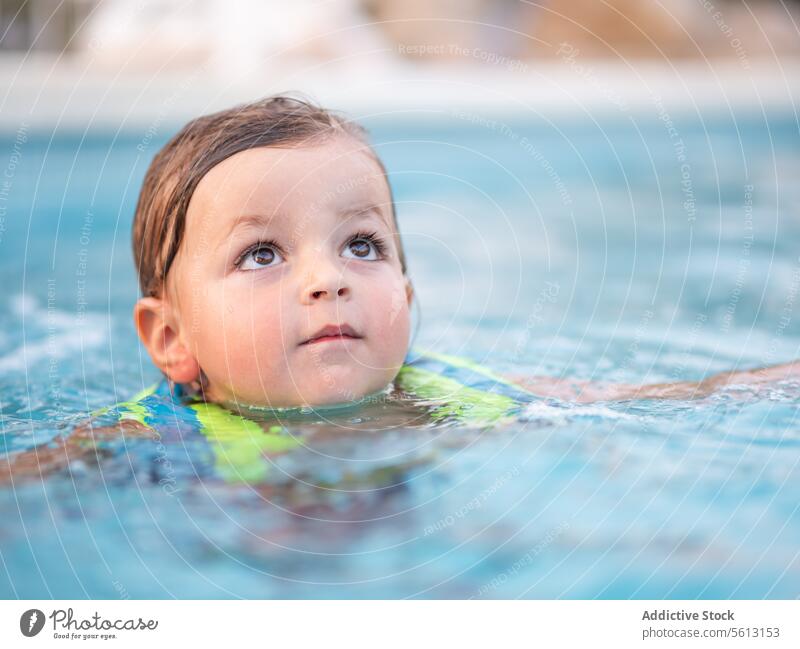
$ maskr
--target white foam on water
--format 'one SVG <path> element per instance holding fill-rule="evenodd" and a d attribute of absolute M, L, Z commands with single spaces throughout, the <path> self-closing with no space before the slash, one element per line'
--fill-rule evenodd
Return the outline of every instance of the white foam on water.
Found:
<path fill-rule="evenodd" d="M 10 299 L 10 311 L 41 331 L 35 339 L 24 343 L 0 357 L 0 372 L 24 371 L 42 360 L 62 360 L 103 344 L 107 340 L 105 319 L 104 315 L 87 311 L 82 313 L 80 321 L 78 315 L 54 308 L 44 308 L 34 296 L 19 294 Z"/>
<path fill-rule="evenodd" d="M 550 403 L 543 401 L 539 401 L 527 405 L 520 414 L 521 420 L 533 419 L 565 422 L 574 417 L 587 416 L 600 417 L 605 419 L 620 420 L 636 420 L 641 418 L 637 415 L 617 411 L 605 406 L 594 404 L 578 404 L 566 402 Z"/>

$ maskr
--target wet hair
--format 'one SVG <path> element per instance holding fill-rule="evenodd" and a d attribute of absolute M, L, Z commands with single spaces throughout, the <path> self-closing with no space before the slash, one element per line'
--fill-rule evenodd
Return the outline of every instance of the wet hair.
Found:
<path fill-rule="evenodd" d="M 339 135 L 349 136 L 364 144 L 386 177 L 386 169 L 370 145 L 366 129 L 337 113 L 323 108 L 306 99 L 287 95 L 276 95 L 194 119 L 187 124 L 156 154 L 146 173 L 136 207 L 132 230 L 133 251 L 142 296 L 160 296 L 165 287 L 167 275 L 181 244 L 185 230 L 186 216 L 190 200 L 201 179 L 214 167 L 238 152 L 261 147 L 312 144 Z M 391 203 L 392 217 L 402 271 L 406 274 L 406 262 L 397 226 L 393 197 Z"/>

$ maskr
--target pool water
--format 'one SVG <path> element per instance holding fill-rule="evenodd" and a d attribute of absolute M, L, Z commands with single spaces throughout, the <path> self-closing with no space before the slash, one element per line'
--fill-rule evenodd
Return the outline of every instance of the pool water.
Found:
<path fill-rule="evenodd" d="M 737 386 L 702 399 L 565 404 L 543 401 L 527 405 L 513 420 L 491 427 L 415 420 L 407 407 L 391 403 L 282 422 L 301 445 L 263 458 L 258 479 L 245 483 L 228 482 L 216 470 L 205 439 L 188 434 L 104 439 L 94 453 L 45 478 L 0 485 L 0 596 L 27 598 L 795 598 L 800 596 L 800 440 L 797 423 L 800 386 L 792 381 L 759 387 Z M 800 279 L 800 131 L 794 114 L 630 115 L 615 118 L 509 119 L 456 112 L 403 121 L 373 120 L 369 125 L 392 179 L 411 274 L 419 297 L 414 345 L 471 358 L 499 372 L 637 383 L 699 379 L 719 371 L 781 363 L 798 357 L 800 330 L 795 303 Z M 0 452 L 11 456 L 57 440 L 92 411 L 125 400 L 159 378 L 133 332 L 131 308 L 138 295 L 128 236 L 136 197 L 147 163 L 169 133 L 45 133 L 22 127 L 3 135 L 0 195 L 0 382 Z"/>

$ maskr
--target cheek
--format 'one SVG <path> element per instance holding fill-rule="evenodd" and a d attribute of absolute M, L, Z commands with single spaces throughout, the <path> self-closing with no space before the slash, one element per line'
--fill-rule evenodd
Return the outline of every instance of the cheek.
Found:
<path fill-rule="evenodd" d="M 410 315 L 404 285 L 397 283 L 391 291 L 383 289 L 373 291 L 369 303 L 369 310 L 373 332 L 379 332 L 381 339 L 396 346 L 407 345 L 410 326 Z"/>
<path fill-rule="evenodd" d="M 201 366 L 217 373 L 236 374 L 245 377 L 254 376 L 284 365 L 284 338 L 283 333 L 285 326 L 281 319 L 281 309 L 264 306 L 276 304 L 270 296 L 260 296 L 249 286 L 244 291 L 234 291 L 228 286 L 225 291 L 210 292 L 203 306 L 202 326 L 197 339 Z"/>

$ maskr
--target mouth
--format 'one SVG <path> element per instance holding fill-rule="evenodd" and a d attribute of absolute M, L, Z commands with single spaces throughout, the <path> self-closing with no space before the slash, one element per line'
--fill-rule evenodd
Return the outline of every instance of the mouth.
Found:
<path fill-rule="evenodd" d="M 323 327 L 299 345 L 313 345 L 328 342 L 345 342 L 351 340 L 357 340 L 363 338 L 349 325 L 345 323 L 336 325 L 330 324 Z"/>

